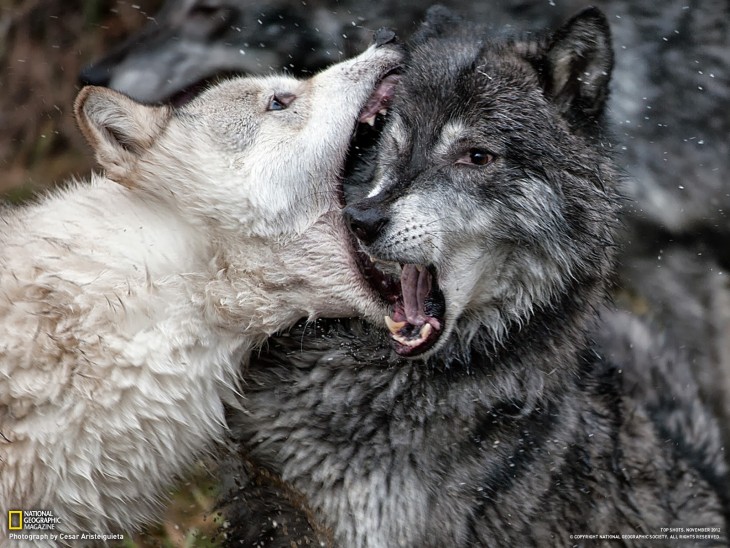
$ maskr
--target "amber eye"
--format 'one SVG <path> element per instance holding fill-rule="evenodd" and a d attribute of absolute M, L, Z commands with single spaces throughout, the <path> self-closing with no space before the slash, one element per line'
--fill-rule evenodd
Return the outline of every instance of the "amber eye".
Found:
<path fill-rule="evenodd" d="M 286 109 L 293 102 L 296 97 L 294 94 L 288 93 L 280 93 L 278 94 L 274 94 L 270 99 L 267 108 L 268 111 L 277 111 Z"/>
<path fill-rule="evenodd" d="M 479 166 L 485 166 L 493 162 L 496 156 L 484 149 L 475 148 L 470 149 L 457 160 L 457 163 Z"/>

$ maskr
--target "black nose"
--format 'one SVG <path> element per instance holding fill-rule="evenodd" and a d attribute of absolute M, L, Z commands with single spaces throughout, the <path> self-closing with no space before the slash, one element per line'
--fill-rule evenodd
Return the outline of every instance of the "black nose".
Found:
<path fill-rule="evenodd" d="M 379 207 L 369 207 L 366 201 L 347 206 L 344 210 L 344 217 L 354 235 L 365 244 L 368 245 L 374 242 L 388 223 L 388 218 L 384 211 Z"/>
<path fill-rule="evenodd" d="M 375 32 L 373 40 L 376 46 L 379 47 L 389 43 L 392 43 L 396 41 L 396 33 L 392 30 L 385 27 L 381 27 Z"/>

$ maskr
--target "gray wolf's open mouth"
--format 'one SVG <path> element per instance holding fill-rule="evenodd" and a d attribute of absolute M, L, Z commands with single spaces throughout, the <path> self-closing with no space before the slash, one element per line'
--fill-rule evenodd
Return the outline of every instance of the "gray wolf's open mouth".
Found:
<path fill-rule="evenodd" d="M 351 244 L 357 267 L 366 283 L 382 298 L 393 306 L 393 314 L 384 318 L 396 352 L 404 356 L 415 357 L 429 350 L 436 342 L 443 331 L 445 307 L 445 300 L 438 286 L 436 270 L 433 266 L 428 266 L 380 261 L 371 257 L 364 252 L 355 235 L 350 232 L 352 239 Z M 397 71 L 392 71 L 381 79 L 360 112 L 345 164 L 343 179 L 350 178 L 370 158 L 369 153 L 375 148 L 399 79 Z M 345 195 L 340 185 L 343 205 Z"/>
<path fill-rule="evenodd" d="M 415 357 L 431 349 L 443 333 L 445 310 L 445 298 L 438 285 L 436 267 L 413 264 L 384 262 L 369 256 L 361 250 L 358 243 L 354 242 L 359 270 L 369 285 L 380 294 L 382 298 L 393 305 L 393 314 L 385 317 L 385 323 L 391 337 L 395 351 L 402 356 Z"/>

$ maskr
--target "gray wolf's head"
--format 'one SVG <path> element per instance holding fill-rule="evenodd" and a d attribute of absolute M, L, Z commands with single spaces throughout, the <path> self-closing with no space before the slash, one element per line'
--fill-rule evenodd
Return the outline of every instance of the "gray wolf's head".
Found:
<path fill-rule="evenodd" d="M 395 77 L 389 75 L 401 61 L 402 54 L 390 44 L 380 44 L 350 60 L 337 64 L 305 81 L 286 76 L 236 78 L 217 84 L 183 107 L 144 105 L 108 88 L 85 87 L 75 102 L 78 121 L 107 177 L 176 212 L 199 231 L 221 256 L 240 270 L 262 276 L 261 286 L 284 288 L 289 283 L 312 302 L 328 301 L 332 295 L 319 295 L 316 287 L 307 288 L 306 281 L 316 279 L 335 287 L 346 278 L 350 287 L 367 289 L 364 301 L 372 293 L 354 269 L 344 223 L 341 219 L 342 195 L 341 178 L 357 122 L 367 122 L 386 107 L 393 92 Z M 383 42 L 390 42 L 393 35 L 379 34 Z M 326 311 L 337 313 L 338 305 L 332 305 Z"/>
<path fill-rule="evenodd" d="M 518 329 L 539 308 L 550 307 L 563 294 L 581 286 L 601 287 L 610 267 L 616 204 L 615 177 L 604 143 L 602 121 L 612 64 L 610 32 L 604 15 L 596 9 L 585 10 L 551 35 L 481 39 L 480 31 L 456 20 L 442 8 L 431 9 L 423 30 L 415 37 L 380 146 L 374 187 L 367 198 L 348 206 L 345 211 L 352 231 L 371 261 L 363 261 L 363 271 L 394 307 L 386 321 L 396 352 L 406 356 L 428 356 L 453 335 L 466 344 L 478 333 L 497 345 L 509 329 Z"/>

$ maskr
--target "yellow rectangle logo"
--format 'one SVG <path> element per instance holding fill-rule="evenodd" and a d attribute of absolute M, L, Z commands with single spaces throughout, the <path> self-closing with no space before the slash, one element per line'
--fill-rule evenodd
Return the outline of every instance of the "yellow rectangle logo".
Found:
<path fill-rule="evenodd" d="M 23 530 L 23 510 L 9 510 L 8 513 L 8 530 Z"/>

